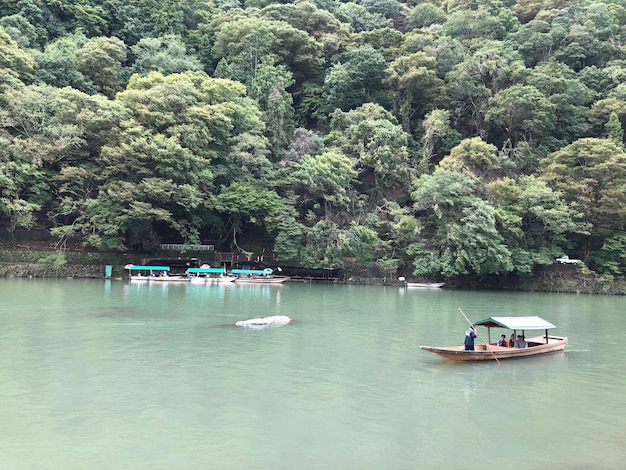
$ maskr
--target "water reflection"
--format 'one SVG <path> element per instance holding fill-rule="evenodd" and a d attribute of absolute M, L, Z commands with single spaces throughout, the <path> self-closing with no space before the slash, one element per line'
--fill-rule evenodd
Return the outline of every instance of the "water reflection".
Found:
<path fill-rule="evenodd" d="M 469 371 L 463 374 L 464 378 L 464 397 L 465 401 L 469 402 L 473 394 L 474 390 L 474 373 Z"/>

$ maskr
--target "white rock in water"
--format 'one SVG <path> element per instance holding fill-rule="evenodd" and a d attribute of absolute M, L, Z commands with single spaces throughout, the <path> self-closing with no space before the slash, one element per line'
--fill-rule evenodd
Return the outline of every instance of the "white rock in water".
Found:
<path fill-rule="evenodd" d="M 244 327 L 257 328 L 261 328 L 271 326 L 280 326 L 285 325 L 291 322 L 291 318 L 287 316 L 272 316 L 268 317 L 262 318 L 257 318 L 234 322 L 236 326 Z"/>

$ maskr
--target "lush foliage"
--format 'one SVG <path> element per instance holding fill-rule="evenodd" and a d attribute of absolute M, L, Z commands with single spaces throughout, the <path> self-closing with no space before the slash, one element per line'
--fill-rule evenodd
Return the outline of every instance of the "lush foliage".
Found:
<path fill-rule="evenodd" d="M 0 5 L 0 221 L 13 241 L 19 229 L 47 229 L 62 249 L 69 239 L 102 250 L 150 252 L 161 242 L 215 241 L 219 249 L 245 252 L 261 246 L 281 257 L 312 267 L 344 267 L 381 274 L 431 277 L 511 275 L 526 276 L 564 254 L 584 260 L 585 267 L 610 276 L 626 275 L 626 157 L 623 126 L 626 120 L 626 12 L 622 4 L 591 0 L 578 3 L 358 0 L 342 2 L 197 1 L 129 2 L 3 0 Z"/>

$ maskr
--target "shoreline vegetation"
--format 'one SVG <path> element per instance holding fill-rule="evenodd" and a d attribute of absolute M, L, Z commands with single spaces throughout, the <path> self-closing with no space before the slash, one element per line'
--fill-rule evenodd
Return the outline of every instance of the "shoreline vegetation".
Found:
<path fill-rule="evenodd" d="M 97 254 L 75 262 L 69 253 L 78 247 L 99 253 L 127 253 L 122 264 L 133 263 L 133 252 L 159 255 L 177 245 L 191 255 L 193 245 L 216 251 L 215 264 L 258 261 L 266 266 L 287 267 L 310 280 L 381 283 L 399 279 L 447 282 L 445 287 L 588 292 L 623 292 L 626 265 L 626 7 L 611 0 L 582 2 L 366 1 L 125 2 L 5 0 L 0 9 L 0 249 L 39 247 L 48 253 L 3 269 L 22 275 L 101 276 L 101 265 L 119 268 L 122 263 Z"/>
<path fill-rule="evenodd" d="M 128 276 L 124 266 L 129 263 L 140 264 L 142 259 L 150 256 L 81 251 L 61 251 L 21 246 L 14 248 L 0 248 L 0 278 L 61 278 L 106 279 L 105 266 L 112 266 L 110 279 L 124 279 Z M 492 276 L 488 278 L 472 279 L 460 277 L 446 280 L 446 288 L 499 290 L 534 292 L 571 293 L 603 295 L 626 295 L 626 280 L 602 275 L 582 269 L 576 266 L 555 265 L 547 267 L 529 277 L 503 276 Z M 342 277 L 331 282 L 370 285 L 385 285 L 402 287 L 404 283 L 396 278 L 362 277 L 345 271 Z M 304 277 L 293 281 L 315 282 Z"/>

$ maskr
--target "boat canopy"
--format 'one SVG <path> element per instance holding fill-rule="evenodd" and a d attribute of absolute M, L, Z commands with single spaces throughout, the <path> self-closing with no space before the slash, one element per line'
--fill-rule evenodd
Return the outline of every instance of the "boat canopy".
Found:
<path fill-rule="evenodd" d="M 263 270 L 240 269 L 232 269 L 231 273 L 235 274 L 239 274 L 264 275 L 268 275 L 273 273 L 273 271 L 271 268 L 267 268 Z"/>
<path fill-rule="evenodd" d="M 520 317 L 491 317 L 474 323 L 475 326 L 498 327 L 506 328 L 512 330 L 544 330 L 556 328 L 556 326 L 537 316 L 522 316 Z"/>
<path fill-rule="evenodd" d="M 219 268 L 189 268 L 187 271 L 190 273 L 224 273 L 226 272 L 225 268 L 221 267 Z"/>
<path fill-rule="evenodd" d="M 133 265 L 126 268 L 132 271 L 145 270 L 156 271 L 169 271 L 171 267 L 167 266 L 139 266 Z"/>

